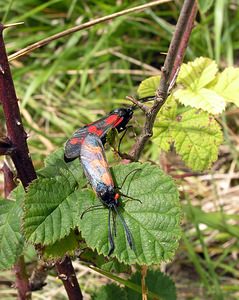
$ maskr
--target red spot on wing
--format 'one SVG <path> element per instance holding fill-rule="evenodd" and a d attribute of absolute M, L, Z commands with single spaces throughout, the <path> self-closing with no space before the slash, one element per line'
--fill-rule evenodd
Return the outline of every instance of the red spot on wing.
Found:
<path fill-rule="evenodd" d="M 116 127 L 118 125 L 123 121 L 123 117 L 119 118 L 119 120 L 113 125 Z"/>
<path fill-rule="evenodd" d="M 117 115 L 113 114 L 114 115 L 110 115 L 110 116 L 106 118 L 105 122 L 108 124 L 115 124 L 117 122 L 118 124 L 118 120 L 121 119 L 123 118 L 121 118 Z"/>
<path fill-rule="evenodd" d="M 99 129 L 95 126 L 89 126 L 88 131 L 89 133 L 93 133 L 97 135 L 97 136 L 101 136 L 103 134 L 103 130 Z"/>
<path fill-rule="evenodd" d="M 115 200 L 118 200 L 120 196 L 119 192 L 118 194 L 117 192 L 114 197 Z"/>
<path fill-rule="evenodd" d="M 82 142 L 82 139 L 80 138 L 75 137 L 75 138 L 70 139 L 69 143 L 70 141 L 70 144 L 74 145 L 83 143 Z"/>

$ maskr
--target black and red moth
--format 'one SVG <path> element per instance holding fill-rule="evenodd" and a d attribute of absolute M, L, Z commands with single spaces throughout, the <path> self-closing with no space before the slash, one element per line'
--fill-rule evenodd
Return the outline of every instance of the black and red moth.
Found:
<path fill-rule="evenodd" d="M 116 229 L 114 219 L 114 213 L 119 217 L 120 221 L 124 228 L 126 236 L 126 238 L 131 249 L 133 249 L 133 238 L 131 233 L 119 209 L 120 201 L 119 203 L 120 194 L 117 190 L 114 184 L 108 165 L 105 155 L 103 145 L 101 139 L 96 135 L 89 133 L 85 138 L 81 145 L 80 154 L 80 160 L 83 167 L 84 172 L 88 180 L 96 194 L 101 201 L 104 206 L 109 209 L 108 222 L 108 239 L 110 245 L 108 255 L 112 254 L 115 248 L 114 239 L 114 235 L 116 235 Z M 96 206 L 90 207 L 84 212 L 82 216 L 83 216 L 85 212 L 100 208 L 97 204 Z M 113 218 L 113 226 L 111 226 L 111 214 Z"/>
<path fill-rule="evenodd" d="M 79 157 L 85 174 L 94 191 L 101 201 L 104 206 L 109 209 L 108 224 L 108 237 L 110 246 L 108 255 L 112 254 L 115 248 L 114 241 L 114 236 L 116 232 L 114 217 L 114 213 L 118 216 L 124 228 L 126 234 L 126 238 L 131 249 L 133 248 L 133 239 L 129 229 L 119 209 L 119 199 L 120 195 L 115 186 L 108 165 L 105 155 L 103 145 L 106 140 L 106 136 L 110 129 L 115 128 L 119 132 L 125 130 L 127 124 L 132 117 L 133 113 L 133 107 L 128 108 L 121 108 L 113 110 L 106 116 L 77 130 L 70 139 L 66 142 L 65 147 L 64 158 L 66 162 L 71 161 L 78 157 Z M 95 208 L 99 208 L 99 206 L 95 207 L 91 207 L 85 211 L 89 211 Z M 111 225 L 111 214 L 113 218 L 113 228 Z"/>
<path fill-rule="evenodd" d="M 107 133 L 113 128 L 117 129 L 118 132 L 122 132 L 126 127 L 133 114 L 133 106 L 128 108 L 119 108 L 112 111 L 106 116 L 92 123 L 88 124 L 81 128 L 75 131 L 70 139 L 66 141 L 65 148 L 65 161 L 67 162 L 71 161 L 80 156 L 81 146 L 85 139 L 88 134 L 93 134 L 99 137 L 104 145 Z"/>

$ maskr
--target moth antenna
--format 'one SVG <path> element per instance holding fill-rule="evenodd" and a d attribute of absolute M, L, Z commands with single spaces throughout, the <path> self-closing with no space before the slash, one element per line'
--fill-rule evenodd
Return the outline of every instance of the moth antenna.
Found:
<path fill-rule="evenodd" d="M 139 199 L 134 198 L 124 194 L 120 192 L 120 195 L 133 201 L 137 201 L 141 203 L 139 204 L 142 204 L 142 201 Z"/>
<path fill-rule="evenodd" d="M 82 219 L 85 214 L 91 211 L 93 211 L 99 209 L 103 209 L 104 208 L 101 204 L 99 205 L 95 205 L 88 208 L 81 214 L 80 218 Z"/>
<path fill-rule="evenodd" d="M 112 214 L 113 226 L 113 231 L 112 231 L 114 236 L 116 237 L 116 223 L 115 216 L 116 215 Z"/>
<path fill-rule="evenodd" d="M 112 234 L 111 227 L 111 214 L 112 212 L 110 207 L 108 217 L 108 237 L 110 245 L 110 249 L 108 253 L 108 256 L 110 256 L 113 252 L 115 248 L 114 242 L 114 238 Z"/>
<path fill-rule="evenodd" d="M 121 186 L 122 187 L 118 187 L 119 189 L 123 189 L 122 188 L 128 177 L 128 176 L 134 172 L 136 173 L 134 175 L 133 176 L 137 173 L 136 172 L 143 170 L 139 168 L 138 168 L 136 169 L 135 169 L 128 173 L 126 177 L 125 177 Z M 133 179 L 133 177 L 131 178 Z"/>
<path fill-rule="evenodd" d="M 131 233 L 123 217 L 120 212 L 115 205 L 113 206 L 116 213 L 118 215 L 123 226 L 125 231 L 127 240 L 129 245 L 132 250 L 133 250 L 133 238 Z"/>

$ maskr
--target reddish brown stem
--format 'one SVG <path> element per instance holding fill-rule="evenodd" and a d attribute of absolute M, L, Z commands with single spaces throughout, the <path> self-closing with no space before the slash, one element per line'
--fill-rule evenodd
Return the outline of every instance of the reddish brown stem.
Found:
<path fill-rule="evenodd" d="M 13 151 L 9 153 L 16 168 L 18 177 L 21 181 L 25 189 L 36 177 L 36 173 L 30 157 L 26 140 L 27 136 L 23 127 L 14 86 L 8 61 L 3 36 L 4 25 L 0 24 L 0 97 L 6 121 L 7 132 L 7 136 L 13 148 Z M 75 272 L 70 259 L 69 258 L 56 266 L 60 277 L 61 274 L 67 274 L 67 279 L 63 282 L 70 300 L 82 299 L 82 294 L 76 278 Z M 28 283 L 22 282 L 19 284 L 16 282 L 20 299 L 30 299 L 30 288 Z M 23 279 L 20 275 L 24 275 L 24 279 L 25 281 L 25 266 L 23 258 L 20 257 L 15 270 L 17 277 L 19 274 L 19 280 Z"/>
<path fill-rule="evenodd" d="M 29 285 L 28 275 L 27 274 L 25 262 L 24 257 L 22 254 L 18 259 L 16 264 L 14 266 L 14 270 L 16 279 L 15 281 L 15 285 L 18 291 L 18 299 L 21 300 L 30 300 L 31 298 L 31 293 Z"/>
<path fill-rule="evenodd" d="M 69 299 L 74 300 L 82 300 L 83 298 L 73 267 L 71 261 L 69 257 L 65 257 L 65 259 L 61 262 L 56 263 L 56 268 L 58 272 L 58 276 L 62 281 L 68 295 Z"/>
<path fill-rule="evenodd" d="M 171 41 L 164 65 L 162 68 L 161 76 L 160 85 L 156 93 L 156 100 L 154 104 L 150 110 L 146 114 L 146 119 L 142 133 L 138 139 L 132 150 L 130 154 L 134 159 L 132 160 L 136 161 L 138 160 L 143 149 L 146 143 L 153 134 L 152 130 L 157 115 L 160 109 L 165 102 L 168 96 L 169 88 L 171 89 L 176 80 L 177 75 L 184 56 L 191 32 L 194 25 L 194 21 L 196 16 L 197 10 L 197 4 L 195 0 L 185 0 L 176 26 L 175 32 Z"/>
<path fill-rule="evenodd" d="M 36 179 L 36 174 L 29 154 L 28 147 L 26 141 L 27 135 L 24 130 L 21 118 L 14 86 L 9 65 L 8 61 L 4 42 L 3 37 L 3 26 L 1 23 L 0 28 L 0 96 L 6 121 L 7 135 L 12 144 L 16 149 L 11 153 L 11 157 L 16 168 L 18 177 L 22 182 L 23 186 L 26 188 L 32 180 Z"/>

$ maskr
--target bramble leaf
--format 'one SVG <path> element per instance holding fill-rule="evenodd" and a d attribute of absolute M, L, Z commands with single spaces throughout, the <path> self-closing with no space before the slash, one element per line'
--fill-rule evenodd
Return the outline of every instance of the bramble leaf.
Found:
<path fill-rule="evenodd" d="M 131 171 L 136 170 L 127 179 L 121 191 L 122 193 L 139 200 L 143 203 L 130 200 L 122 196 L 123 202 L 119 209 L 123 216 L 134 238 L 134 251 L 129 248 L 123 227 L 118 216 L 116 220 L 117 233 L 115 239 L 116 248 L 112 255 L 116 257 L 119 261 L 128 264 L 136 263 L 149 265 L 163 261 L 167 261 L 172 258 L 177 247 L 180 236 L 180 221 L 181 211 L 179 203 L 177 189 L 172 179 L 164 174 L 159 168 L 148 164 L 132 163 L 126 166 L 118 166 L 113 168 L 114 176 L 118 186 L 120 186 L 125 178 Z M 79 219 L 79 229 L 88 246 L 97 250 L 97 252 L 106 256 L 109 250 L 108 233 L 108 208 L 88 212 L 83 219 Z M 87 201 L 80 201 L 80 209 L 81 213 L 93 205 L 97 205 L 99 201 L 93 194 Z"/>
<path fill-rule="evenodd" d="M 76 165 L 74 169 L 74 175 L 70 168 L 72 167 L 72 163 L 67 164 L 57 158 L 53 167 L 55 167 L 56 173 L 55 177 L 51 177 L 51 173 L 42 171 L 42 174 L 49 174 L 50 178 L 40 178 L 33 181 L 30 185 L 26 196 L 24 210 L 24 230 L 26 238 L 33 243 L 40 243 L 44 245 L 52 245 L 58 240 L 63 238 L 70 233 L 71 229 L 75 227 L 75 223 L 74 218 L 79 218 L 78 209 L 78 197 L 79 189 L 86 184 L 82 169 L 78 160 L 77 159 L 78 166 Z M 49 165 L 45 168 L 49 171 Z"/>
<path fill-rule="evenodd" d="M 73 255 L 75 250 L 77 249 L 79 242 L 77 238 L 77 237 L 73 231 L 71 231 L 69 235 L 60 240 L 56 241 L 53 245 L 46 246 L 43 252 L 45 253 L 43 254 L 45 259 L 57 259 L 61 258 L 65 255 Z"/>
<path fill-rule="evenodd" d="M 162 108 L 155 123 L 153 142 L 157 144 L 161 148 L 167 152 L 173 141 L 177 153 L 181 156 L 186 165 L 195 170 L 204 170 L 210 167 L 213 162 L 217 159 L 218 151 L 218 147 L 222 141 L 222 133 L 220 127 L 214 118 L 205 112 L 204 112 L 189 108 L 178 108 L 172 96 L 168 98 L 166 103 Z"/>
<path fill-rule="evenodd" d="M 63 148 L 60 148 L 47 157 L 45 161 L 45 167 L 41 169 L 37 172 L 39 176 L 44 177 L 56 177 L 56 176 L 61 174 L 63 169 L 69 170 L 74 176 L 76 180 L 80 180 L 82 177 L 82 171 L 78 171 L 81 169 L 79 161 L 79 159 L 75 159 L 74 161 L 67 163 L 63 160 L 64 155 L 64 151 Z"/>
<path fill-rule="evenodd" d="M 156 91 L 159 86 L 160 80 L 160 76 L 156 75 L 158 76 L 153 76 L 146 79 L 141 82 L 138 88 L 137 93 L 139 98 L 145 98 L 150 96 L 154 96 Z"/>
<path fill-rule="evenodd" d="M 225 100 L 222 95 L 221 95 L 209 88 L 209 84 L 213 82 L 216 77 L 218 70 L 216 63 L 208 58 L 200 57 L 191 62 L 182 65 L 177 79 L 177 84 L 182 85 L 182 88 L 180 88 L 173 93 L 174 97 L 179 100 L 179 102 L 185 105 L 185 106 L 189 106 L 207 111 L 213 114 L 217 114 L 222 112 L 225 108 L 226 104 Z"/>
<path fill-rule="evenodd" d="M 173 133 L 172 135 L 173 125 L 171 128 L 170 123 L 171 121 L 175 121 L 178 113 L 177 108 L 178 110 L 177 102 L 176 104 L 175 98 L 174 100 L 172 96 L 169 96 L 166 102 L 159 112 L 158 119 L 156 119 L 154 130 L 154 134 L 152 139 L 161 149 L 165 151 L 169 151 L 170 147 L 173 142 Z"/>
<path fill-rule="evenodd" d="M 177 83 L 181 84 L 185 87 L 191 89 L 192 91 L 196 91 L 206 86 L 211 82 L 213 81 L 218 71 L 218 68 L 216 62 L 208 58 L 202 57 L 198 57 L 200 58 L 197 58 L 193 61 L 186 64 L 182 64 L 179 74 L 178 73 Z"/>
<path fill-rule="evenodd" d="M 238 99 L 239 91 L 239 68 L 229 67 L 222 72 L 222 73 L 218 75 L 217 80 L 217 84 L 216 82 L 215 86 L 211 88 L 219 95 L 229 102 L 232 102 L 238 106 L 239 106 L 239 97 Z"/>
<path fill-rule="evenodd" d="M 0 270 L 11 268 L 16 262 L 18 257 L 22 252 L 24 241 L 20 228 L 20 224 L 22 212 L 21 204 L 24 197 L 24 189 L 20 186 L 15 189 L 11 196 L 11 199 L 16 199 L 16 201 L 3 199 L 0 199 Z"/>
<path fill-rule="evenodd" d="M 218 114 L 222 112 L 225 108 L 225 101 L 223 97 L 218 94 L 214 91 L 206 88 L 201 88 L 200 90 L 194 91 L 188 89 L 184 89 L 178 90 L 174 93 L 175 98 L 179 100 L 179 102 L 185 105 L 185 106 L 189 106 L 206 111 L 207 111 L 213 114 Z"/>
<path fill-rule="evenodd" d="M 126 198 L 119 208 L 134 238 L 134 251 L 129 248 L 120 218 L 116 216 L 117 235 L 115 239 L 116 248 L 113 254 L 119 261 L 128 264 L 134 263 L 145 264 L 152 264 L 171 259 L 177 247 L 180 236 L 180 218 L 181 210 L 179 205 L 177 189 L 172 179 L 164 174 L 158 167 L 140 163 L 123 166 L 118 166 L 113 169 L 116 185 L 121 185 L 125 177 L 133 170 L 141 168 L 128 177 L 121 192 L 132 197 L 141 200 L 142 204 L 137 201 L 130 201 Z M 82 213 L 92 205 L 99 205 L 100 201 L 92 190 L 82 189 L 87 181 L 82 179 L 82 169 L 78 165 L 78 171 L 81 175 L 76 177 L 66 166 L 54 177 L 36 179 L 29 187 L 25 203 L 24 226 L 25 236 L 30 242 L 45 245 L 52 245 L 70 234 L 71 229 L 78 228 L 88 247 L 96 249 L 98 253 L 107 256 L 109 250 L 108 231 L 108 210 L 102 206 L 100 210 L 87 212 L 81 220 Z M 58 159 L 54 162 L 58 165 Z"/>

